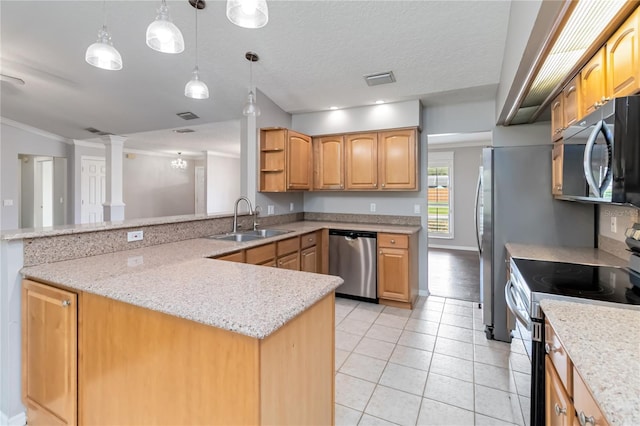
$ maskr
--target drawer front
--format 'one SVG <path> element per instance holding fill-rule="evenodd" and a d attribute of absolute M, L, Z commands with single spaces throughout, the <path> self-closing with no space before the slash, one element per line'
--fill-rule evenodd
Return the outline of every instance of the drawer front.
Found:
<path fill-rule="evenodd" d="M 388 234 L 378 233 L 377 239 L 378 241 L 378 246 L 381 247 L 395 248 L 408 249 L 409 243 L 409 239 L 408 235 L 396 234 Z"/>
<path fill-rule="evenodd" d="M 300 237 L 291 238 L 277 242 L 277 255 L 280 256 L 295 252 L 299 250 L 300 246 Z"/>
<path fill-rule="evenodd" d="M 300 247 L 303 249 L 313 246 L 317 244 L 317 234 L 318 233 L 315 232 L 307 234 L 301 236 L 301 240 Z"/>
<path fill-rule="evenodd" d="M 571 378 L 572 372 L 572 368 L 571 361 L 552 327 L 549 322 L 545 319 L 545 351 L 549 356 L 559 376 L 570 397 L 572 394 L 572 382 Z"/>
<path fill-rule="evenodd" d="M 243 251 L 239 251 L 237 252 L 223 255 L 216 257 L 216 259 L 234 262 L 244 263 L 244 253 Z"/>
<path fill-rule="evenodd" d="M 252 248 L 246 250 L 246 263 L 259 265 L 274 259 L 276 254 L 276 250 L 275 243 L 270 243 L 272 244 L 268 244 Z"/>
<path fill-rule="evenodd" d="M 594 399 L 578 372 L 573 368 L 573 388 L 574 406 L 578 419 L 582 418 L 588 426 L 608 426 L 603 414 Z"/>

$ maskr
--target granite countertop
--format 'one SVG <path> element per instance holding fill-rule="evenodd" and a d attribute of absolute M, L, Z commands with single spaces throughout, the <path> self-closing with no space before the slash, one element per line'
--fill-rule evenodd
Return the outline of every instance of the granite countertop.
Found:
<path fill-rule="evenodd" d="M 414 234 L 422 228 L 415 226 L 314 222 L 302 221 L 277 226 L 277 229 L 292 231 L 279 236 L 240 243 L 206 238 L 199 238 L 71 260 L 26 267 L 20 272 L 26 277 L 106 297 L 257 338 L 264 338 L 339 286 L 343 280 L 337 277 L 214 260 L 209 258 L 326 228 Z"/>
<path fill-rule="evenodd" d="M 562 262 L 595 265 L 602 265 L 618 267 L 626 267 L 628 262 L 602 250 L 590 248 L 561 247 L 523 244 L 507 243 L 505 246 L 511 256 L 517 258 Z"/>
<path fill-rule="evenodd" d="M 540 304 L 547 318 L 553 327 L 578 372 L 588 387 L 609 423 L 613 425 L 640 425 L 640 419 L 640 315 L 640 311 L 586 304 L 545 299 Z"/>

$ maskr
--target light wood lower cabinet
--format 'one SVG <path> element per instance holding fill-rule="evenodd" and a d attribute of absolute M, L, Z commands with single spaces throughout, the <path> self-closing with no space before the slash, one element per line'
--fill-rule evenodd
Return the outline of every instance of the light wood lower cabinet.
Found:
<path fill-rule="evenodd" d="M 575 418 L 575 414 L 573 405 L 571 399 L 568 394 L 549 357 L 545 356 L 545 426 L 573 426 Z"/>
<path fill-rule="evenodd" d="M 300 270 L 300 252 L 296 252 L 283 256 L 279 257 L 277 261 L 277 267 L 282 269 L 286 269 L 298 271 Z"/>
<path fill-rule="evenodd" d="M 377 239 L 378 251 L 377 267 L 378 271 L 378 297 L 380 303 L 411 309 L 418 293 L 418 282 L 417 239 L 416 234 L 410 235 L 378 233 Z"/>
<path fill-rule="evenodd" d="M 300 270 L 306 272 L 319 273 L 318 263 L 317 246 L 312 246 L 301 251 L 300 256 Z"/>
<path fill-rule="evenodd" d="M 88 293 L 74 294 L 54 287 L 25 280 L 23 284 L 23 380 L 23 395 L 29 425 L 75 425 L 238 424 L 293 425 L 334 424 L 334 297 L 331 293 L 265 339 L 257 339 Z"/>
<path fill-rule="evenodd" d="M 24 280 L 22 290 L 22 399 L 26 407 L 29 426 L 37 425 L 76 425 L 77 407 L 77 317 L 78 313 L 77 294 L 31 281 Z"/>
<path fill-rule="evenodd" d="M 217 260 L 222 260 L 234 262 L 243 263 L 245 262 L 245 252 L 243 251 L 238 251 L 238 252 L 227 254 L 220 256 L 216 257 Z"/>

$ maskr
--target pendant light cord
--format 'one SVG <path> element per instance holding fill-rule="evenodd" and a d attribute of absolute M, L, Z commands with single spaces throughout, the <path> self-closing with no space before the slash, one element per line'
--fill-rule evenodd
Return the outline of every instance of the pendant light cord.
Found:
<path fill-rule="evenodd" d="M 252 92 L 253 90 L 253 80 L 252 73 L 253 59 L 250 59 L 250 84 L 249 91 Z"/>
<path fill-rule="evenodd" d="M 107 23 L 106 14 L 106 0 L 103 0 L 103 28 L 106 28 L 106 21 Z"/>
<path fill-rule="evenodd" d="M 195 12 L 195 56 L 196 70 L 198 67 L 198 15 L 198 6 L 199 0 L 196 0 L 195 7 L 194 6 Z"/>

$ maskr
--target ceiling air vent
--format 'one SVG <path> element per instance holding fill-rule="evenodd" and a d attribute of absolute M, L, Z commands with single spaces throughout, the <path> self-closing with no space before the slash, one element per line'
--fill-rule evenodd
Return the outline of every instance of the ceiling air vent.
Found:
<path fill-rule="evenodd" d="M 187 128 L 182 128 L 184 129 L 174 129 L 173 132 L 181 134 L 187 133 L 191 133 L 195 132 L 195 130 Z"/>
<path fill-rule="evenodd" d="M 100 136 L 113 135 L 112 133 L 101 131 L 97 129 L 92 127 L 87 127 L 89 128 L 85 128 L 85 130 L 96 135 Z"/>
<path fill-rule="evenodd" d="M 176 115 L 185 120 L 190 120 L 200 118 L 200 117 L 195 114 L 191 112 L 181 112 L 183 113 L 179 113 Z"/>
<path fill-rule="evenodd" d="M 387 72 L 371 74 L 363 76 L 368 86 L 373 86 L 392 83 L 396 81 L 395 77 L 392 71 Z"/>

